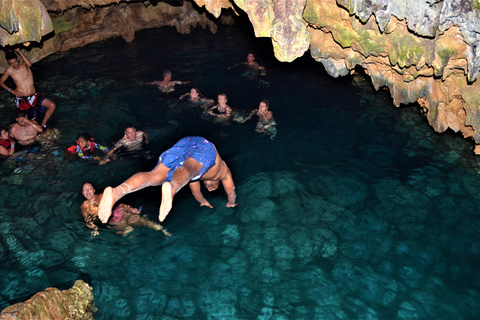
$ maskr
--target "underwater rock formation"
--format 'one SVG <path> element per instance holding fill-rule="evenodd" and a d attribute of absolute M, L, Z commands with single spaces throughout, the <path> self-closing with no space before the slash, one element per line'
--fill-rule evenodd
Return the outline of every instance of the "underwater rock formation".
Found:
<path fill-rule="evenodd" d="M 46 320 L 53 319 L 70 319 L 87 320 L 94 319 L 94 309 L 92 287 L 81 280 L 77 280 L 71 289 L 61 291 L 56 288 L 48 288 L 43 292 L 37 293 L 31 298 L 24 302 L 17 303 L 6 308 L 0 313 L 0 319 L 4 320 L 39 319 Z"/>
<path fill-rule="evenodd" d="M 370 76 L 375 89 L 385 88 L 390 91 L 395 106 L 418 102 L 432 127 L 439 133 L 450 129 L 474 140 L 477 145 L 475 153 L 480 154 L 479 85 L 477 80 L 480 64 L 480 3 L 476 0 L 281 0 L 274 1 L 258 0 L 234 0 L 236 6 L 247 13 L 257 37 L 271 37 L 276 59 L 288 62 L 302 56 L 309 49 L 313 58 L 324 66 L 328 73 L 334 77 L 343 76 L 361 68 Z M 216 22 L 203 11 L 203 7 L 216 18 L 222 18 L 222 9 L 236 9 L 228 0 L 194 0 L 199 9 L 187 1 L 175 0 L 166 2 L 148 1 L 143 2 L 100 0 L 81 1 L 75 0 L 64 0 L 50 1 L 40 1 L 49 12 L 56 35 L 42 41 L 43 49 L 34 48 L 30 53 L 37 57 L 30 60 L 35 61 L 55 51 L 68 49 L 120 35 L 127 41 L 133 40 L 135 31 L 142 29 L 163 26 L 175 26 L 179 32 L 188 33 L 195 26 L 209 27 L 212 32 L 216 32 Z M 9 20 L 12 26 L 1 25 L 15 39 L 6 41 L 0 33 L 3 43 L 21 43 L 25 41 L 38 41 L 38 35 L 44 26 L 48 24 L 43 17 L 26 21 L 19 15 Z M 0 0 L 0 7 L 13 3 L 13 0 Z M 22 25 L 22 33 L 15 29 L 15 23 Z M 35 50 L 42 51 L 36 55 Z"/>

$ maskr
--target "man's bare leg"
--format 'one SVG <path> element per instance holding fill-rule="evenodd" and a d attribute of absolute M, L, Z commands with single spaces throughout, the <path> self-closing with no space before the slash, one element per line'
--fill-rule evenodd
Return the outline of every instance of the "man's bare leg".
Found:
<path fill-rule="evenodd" d="M 56 106 L 55 103 L 48 99 L 46 99 L 42 102 L 42 106 L 46 107 L 47 109 L 45 113 L 44 117 L 42 121 L 42 127 L 44 127 L 51 116 L 55 110 Z"/>
<path fill-rule="evenodd" d="M 155 169 L 149 172 L 140 172 L 135 174 L 120 185 L 114 188 L 108 186 L 104 191 L 103 196 L 99 206 L 98 215 L 103 224 L 107 222 L 112 212 L 113 205 L 125 195 L 142 189 L 146 187 L 158 185 L 165 181 L 169 169 L 160 163 Z"/>
<path fill-rule="evenodd" d="M 172 207 L 173 199 L 175 193 L 171 183 L 169 182 L 165 182 L 162 186 L 162 197 L 161 204 L 159 212 L 159 221 L 162 223 L 170 211 Z"/>
<path fill-rule="evenodd" d="M 173 199 L 175 194 L 192 179 L 200 174 L 200 171 L 203 166 L 197 161 L 192 158 L 187 158 L 182 166 L 173 172 L 171 182 L 165 182 L 162 186 L 162 199 L 160 208 L 159 213 L 159 221 L 163 222 L 166 217 L 169 213 L 172 207 Z"/>

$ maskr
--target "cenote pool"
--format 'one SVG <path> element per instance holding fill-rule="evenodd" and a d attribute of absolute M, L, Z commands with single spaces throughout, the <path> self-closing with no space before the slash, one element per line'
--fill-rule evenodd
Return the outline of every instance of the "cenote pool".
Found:
<path fill-rule="evenodd" d="M 139 31 L 131 44 L 118 38 L 53 55 L 33 65 L 37 90 L 57 103 L 57 110 L 49 122 L 61 132 L 56 141 L 19 161 L 5 160 L 0 163 L 1 190 L 0 237 L 0 308 L 25 300 L 48 287 L 70 288 L 78 278 L 93 286 L 98 319 L 478 319 L 480 315 L 480 221 L 477 209 L 480 205 L 479 158 L 473 155 L 473 143 L 452 132 L 436 134 L 414 104 L 395 108 L 387 91 L 374 91 L 368 79 L 359 73 L 334 80 L 308 54 L 292 63 L 280 63 L 274 58 L 269 39 L 254 39 L 252 30 L 239 26 L 220 26 L 216 35 L 199 28 L 184 36 L 169 28 Z M 212 193 L 202 190 L 214 208 L 200 207 L 186 187 L 174 199 L 174 208 L 163 224 L 173 235 L 168 237 L 149 228 L 137 228 L 125 238 L 103 227 L 98 236 L 92 238 L 80 215 L 82 183 L 90 180 L 99 192 L 109 185 L 117 185 L 137 171 L 149 171 L 156 165 L 159 154 L 187 135 L 200 135 L 213 142 L 230 168 L 236 184 L 238 207 L 225 208 L 226 196 L 222 189 Z M 240 112 L 255 109 L 261 99 L 268 99 L 277 123 L 277 135 L 273 138 L 255 132 L 256 120 L 226 125 L 212 122 L 201 110 L 177 100 L 192 87 L 199 87 L 206 98 L 216 99 L 218 93 L 227 93 L 229 106 Z M 87 131 L 101 144 L 111 147 L 121 136 L 126 122 L 150 133 L 151 142 L 142 156 L 128 156 L 103 166 L 64 153 L 80 132 Z M 122 202 L 141 207 L 150 220 L 157 220 L 161 189 L 153 186 L 122 198 Z M 167 95 L 142 82 L 160 80 L 165 67 L 173 72 L 173 80 L 191 81 Z M 0 93 L 0 126 L 12 124 L 16 113 L 12 97 L 6 92 Z M 244 60 L 251 51 L 268 74 L 249 77 L 241 67 L 227 68 Z"/>

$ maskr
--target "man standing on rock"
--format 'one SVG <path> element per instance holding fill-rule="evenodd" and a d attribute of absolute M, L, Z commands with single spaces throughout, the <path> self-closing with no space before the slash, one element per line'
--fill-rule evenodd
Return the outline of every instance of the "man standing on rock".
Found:
<path fill-rule="evenodd" d="M 21 59 L 12 51 L 7 52 L 5 56 L 8 64 L 10 65 L 0 79 L 0 86 L 15 96 L 15 102 L 18 109 L 27 112 L 28 119 L 33 120 L 38 116 L 38 112 L 44 114 L 44 116 L 41 124 L 44 129 L 46 126 L 47 122 L 53 113 L 56 107 L 55 103 L 48 99 L 43 97 L 37 93 L 34 84 L 33 74 L 31 70 L 32 63 L 20 51 L 18 47 L 15 51 L 20 55 Z M 16 87 L 15 89 L 10 88 L 5 85 L 5 81 L 10 76 L 14 80 Z"/>

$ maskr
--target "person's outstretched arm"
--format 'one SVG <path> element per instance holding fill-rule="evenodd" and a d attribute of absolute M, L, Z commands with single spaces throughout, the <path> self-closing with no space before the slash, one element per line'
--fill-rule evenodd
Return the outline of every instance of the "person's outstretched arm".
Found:
<path fill-rule="evenodd" d="M 201 185 L 199 181 L 189 182 L 189 186 L 194 197 L 200 204 L 200 206 L 207 206 L 211 208 L 213 208 L 213 207 L 204 197 L 201 191 Z"/>
<path fill-rule="evenodd" d="M 236 200 L 236 195 L 234 182 L 231 173 L 229 169 L 227 168 L 228 172 L 225 178 L 221 180 L 223 187 L 227 194 L 228 201 L 226 205 L 226 207 L 234 207 L 237 205 Z"/>
<path fill-rule="evenodd" d="M 32 65 L 32 64 L 28 58 L 21 52 L 19 48 L 17 48 L 14 50 L 18 53 L 25 63 L 25 64 L 29 69 Z"/>

